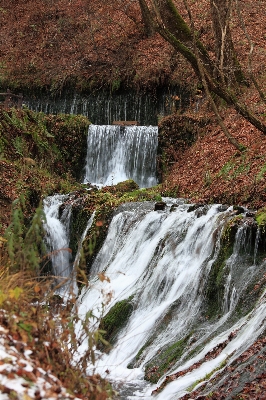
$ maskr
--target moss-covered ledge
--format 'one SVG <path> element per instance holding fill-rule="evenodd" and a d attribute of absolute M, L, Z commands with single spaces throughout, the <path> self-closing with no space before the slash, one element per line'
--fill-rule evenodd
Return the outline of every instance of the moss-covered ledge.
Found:
<path fill-rule="evenodd" d="M 225 285 L 229 270 L 227 266 L 227 262 L 228 258 L 232 255 L 236 233 L 238 228 L 239 222 L 243 217 L 242 215 L 233 218 L 229 220 L 223 231 L 220 241 L 220 249 L 218 255 L 216 259 L 212 265 L 208 278 L 206 292 L 206 311 L 208 318 L 212 319 L 217 318 L 222 311 L 222 301 L 223 301 Z"/>
<path fill-rule="evenodd" d="M 77 251 L 80 239 L 86 227 L 91 216 L 94 213 L 92 224 L 88 230 L 82 246 L 82 257 L 79 268 L 82 276 L 90 274 L 91 267 L 95 258 L 103 244 L 106 237 L 111 220 L 114 212 L 119 205 L 127 202 L 152 201 L 156 202 L 161 200 L 160 187 L 144 189 L 139 189 L 138 185 L 132 180 L 127 180 L 116 185 L 104 187 L 98 190 L 94 187 L 87 187 L 87 185 L 83 185 L 83 188 L 71 194 L 70 198 L 62 206 L 62 208 L 70 202 L 72 206 L 72 213 L 70 225 L 70 247 L 74 258 Z"/>

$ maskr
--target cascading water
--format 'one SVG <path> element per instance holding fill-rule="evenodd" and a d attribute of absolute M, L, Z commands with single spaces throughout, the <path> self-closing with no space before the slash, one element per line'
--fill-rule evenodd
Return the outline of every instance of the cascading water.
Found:
<path fill-rule="evenodd" d="M 184 88 L 169 88 L 156 94 L 152 93 L 140 94 L 133 91 L 118 94 L 104 91 L 100 91 L 86 95 L 70 92 L 64 92 L 60 95 L 55 97 L 43 96 L 37 97 L 33 96 L 24 100 L 28 107 L 38 112 L 43 112 L 53 114 L 63 113 L 68 114 L 84 115 L 95 124 L 111 124 L 115 121 L 124 120 L 137 121 L 142 125 L 157 125 L 159 116 L 169 115 L 178 108 L 186 106 L 190 100 L 190 93 L 185 93 Z"/>
<path fill-rule="evenodd" d="M 70 257 L 71 255 L 69 249 L 69 225 L 71 213 L 71 207 L 66 207 L 60 217 L 59 213 L 60 207 L 66 200 L 69 196 L 63 195 L 48 196 L 44 201 L 44 211 L 46 218 L 45 228 L 46 232 L 46 241 L 51 257 L 53 272 L 59 281 L 66 281 L 70 274 Z"/>
<path fill-rule="evenodd" d="M 120 331 L 116 333 L 111 350 L 107 353 L 102 353 L 94 366 L 88 367 L 88 372 L 95 368 L 103 376 L 108 370 L 108 378 L 117 383 L 122 383 L 124 389 L 121 393 L 121 399 L 150 398 L 153 387 L 145 387 L 143 379 L 144 375 L 148 378 L 158 372 L 158 385 L 164 381 L 166 375 L 174 374 L 178 377 L 156 396 L 163 400 L 177 399 L 188 392 L 188 388 L 199 380 L 203 381 L 206 374 L 212 374 L 225 363 L 230 363 L 254 341 L 264 329 L 266 314 L 266 303 L 263 295 L 252 312 L 237 322 L 230 320 L 241 290 L 248 286 L 258 269 L 252 264 L 253 256 L 247 255 L 243 246 L 245 229 L 240 228 L 231 259 L 229 285 L 238 277 L 231 291 L 231 299 L 235 290 L 239 293 L 229 305 L 227 298 L 218 320 L 209 323 L 204 305 L 210 270 L 220 250 L 220 239 L 223 228 L 232 216 L 233 210 L 222 211 L 218 205 L 206 206 L 200 210 L 191 211 L 189 205 L 179 200 L 174 212 L 170 212 L 171 199 L 164 199 L 169 203 L 166 211 L 153 211 L 154 203 L 137 203 L 120 206 L 110 225 L 107 238 L 92 266 L 90 288 L 83 290 L 78 300 L 79 312 L 81 319 L 90 309 L 99 320 L 105 315 L 111 315 L 117 304 L 124 302 L 131 305 L 131 309 Z M 210 360 L 204 360 L 207 353 L 224 341 L 224 350 Z M 175 357 L 169 362 L 171 353 L 180 343 L 184 343 L 184 352 Z M 135 393 L 128 394 L 126 389 L 135 384 Z M 80 355 L 87 349 L 85 341 L 80 347 Z M 167 361 L 169 365 L 160 371 L 159 364 Z M 228 336 L 234 331 L 233 339 L 228 342 Z M 99 279 L 98 273 L 103 274 L 107 279 Z M 238 273 L 242 267 L 242 275 Z"/>
<path fill-rule="evenodd" d="M 56 195 L 47 197 L 44 201 L 44 211 L 46 219 L 44 226 L 46 233 L 45 240 L 49 251 L 52 264 L 53 272 L 56 277 L 56 282 L 59 287 L 58 291 L 59 295 L 68 296 L 69 293 L 77 295 L 78 291 L 76 280 L 76 270 L 79 264 L 82 248 L 82 244 L 89 228 L 91 227 L 95 213 L 93 213 L 81 237 L 75 259 L 72 266 L 71 257 L 72 259 L 71 249 L 69 249 L 70 235 L 70 223 L 72 208 L 71 204 L 65 205 L 62 213 L 60 216 L 60 208 L 70 196 L 67 195 Z"/>
<path fill-rule="evenodd" d="M 112 185 L 128 179 L 133 179 L 141 188 L 154 186 L 157 182 L 156 177 L 156 161 L 158 128 L 153 126 L 133 126 L 99 125 L 90 125 L 88 135 L 88 139 L 86 165 L 84 183 L 100 184 L 104 186 L 108 185 Z"/>
<path fill-rule="evenodd" d="M 252 221 L 237 225 L 234 245 L 224 259 L 220 260 L 224 229 L 235 215 L 232 207 L 226 210 L 219 205 L 192 207 L 183 200 L 165 198 L 166 210 L 154 211 L 154 202 L 128 203 L 119 207 L 114 214 L 106 238 L 91 267 L 89 288 L 84 288 L 76 301 L 80 318 L 76 328 L 80 343 L 75 362 L 86 354 L 87 342 L 83 340 L 82 319 L 87 322 L 87 315 L 95 316 L 88 329 L 107 328 L 107 335 L 112 347 L 107 351 L 94 349 L 98 357 L 95 365 L 88 365 L 88 373 L 97 372 L 111 380 L 114 386 L 119 388 L 121 399 L 150 399 L 153 390 L 159 400 L 179 399 L 231 363 L 253 343 L 265 329 L 266 310 L 265 291 L 260 293 L 260 298 L 252 310 L 243 308 L 242 317 L 235 317 L 235 312 L 250 287 L 260 280 L 265 272 L 265 254 L 261 257 L 261 232 L 250 229 Z M 111 185 L 132 178 L 141 188 L 153 186 L 156 182 L 157 127 L 100 125 L 91 125 L 88 134 L 88 145 L 84 183 Z M 92 215 L 79 242 L 78 250 L 73 266 L 71 261 L 69 248 L 69 229 L 71 213 L 71 203 L 68 196 L 55 195 L 44 200 L 46 219 L 47 243 L 50 251 L 54 274 L 65 280 L 72 274 L 72 282 L 76 295 L 75 271 L 79 264 L 83 241 L 93 221 Z M 215 313 L 211 304 L 216 285 L 219 289 Z M 62 213 L 59 207 L 65 202 Z M 162 386 L 162 391 L 157 391 L 157 386 Z M 69 290 L 67 284 L 64 289 Z"/>

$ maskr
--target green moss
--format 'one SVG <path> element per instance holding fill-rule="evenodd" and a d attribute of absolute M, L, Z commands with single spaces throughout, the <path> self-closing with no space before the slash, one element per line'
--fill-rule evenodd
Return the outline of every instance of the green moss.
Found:
<path fill-rule="evenodd" d="M 0 111 L 0 149 L 3 157 L 13 161 L 22 159 L 25 157 L 32 158 L 38 167 L 43 166 L 58 175 L 70 173 L 76 178 L 80 179 L 80 175 L 83 167 L 87 146 L 87 137 L 88 127 L 90 123 L 86 117 L 82 116 L 59 114 L 61 115 L 46 115 L 43 113 L 38 113 L 25 108 L 21 110 L 11 109 L 7 111 Z"/>
<path fill-rule="evenodd" d="M 119 183 L 115 185 L 109 186 L 102 188 L 101 192 L 108 192 L 113 194 L 120 195 L 120 196 L 124 193 L 128 192 L 132 192 L 139 189 L 139 187 L 135 181 L 130 179 Z"/>
<path fill-rule="evenodd" d="M 167 372 L 178 360 L 182 355 L 186 347 L 191 334 L 190 334 L 166 348 L 161 351 L 150 363 L 146 365 L 145 372 L 145 379 L 153 383 L 157 383 L 161 376 Z"/>
<path fill-rule="evenodd" d="M 87 139 L 88 129 L 90 122 L 86 117 L 79 115 L 58 114 L 60 115 L 50 115 L 46 116 L 45 124 L 48 130 L 50 131 L 54 138 L 53 144 L 56 145 L 59 150 L 57 166 L 58 172 L 64 173 L 66 171 L 71 171 L 74 177 L 79 180 L 82 178 L 82 173 L 87 150 Z"/>
<path fill-rule="evenodd" d="M 114 343 L 119 332 L 127 323 L 133 311 L 133 301 L 132 303 L 133 296 L 128 297 L 130 298 L 117 302 L 110 310 L 101 320 L 99 327 L 99 329 L 105 331 L 103 335 L 105 340 L 106 340 L 112 345 Z"/>
<path fill-rule="evenodd" d="M 255 218 L 258 225 L 258 226 L 264 230 L 265 230 L 266 222 L 266 207 L 262 207 L 264 208 L 259 209 L 257 213 Z"/>
<path fill-rule="evenodd" d="M 162 199 L 161 195 L 158 193 L 156 189 L 155 190 L 151 189 L 138 189 L 140 190 L 136 190 L 129 193 L 124 194 L 121 198 L 121 199 L 123 202 L 138 201 L 161 201 Z"/>
<path fill-rule="evenodd" d="M 206 305 L 208 318 L 212 319 L 218 316 L 222 309 L 222 304 L 224 291 L 224 287 L 227 276 L 229 272 L 226 263 L 227 259 L 232 255 L 235 237 L 238 227 L 238 223 L 242 218 L 242 214 L 233 218 L 228 222 L 223 231 L 222 238 L 221 236 L 220 250 L 216 260 L 213 264 L 210 272 L 208 278 L 206 294 Z"/>
<path fill-rule="evenodd" d="M 69 246 L 72 251 L 72 258 L 74 259 L 78 249 L 79 241 L 88 223 L 91 214 L 90 210 L 84 208 L 82 204 L 77 205 L 73 204 L 72 209 L 70 225 L 70 239 Z"/>
<path fill-rule="evenodd" d="M 102 196 L 97 193 L 87 200 L 88 207 L 85 206 L 85 211 L 94 210 L 96 209 L 95 216 L 91 227 L 88 231 L 87 235 L 84 241 L 83 248 L 86 266 L 86 274 L 89 275 L 91 267 L 95 258 L 99 251 L 102 246 L 107 234 L 114 210 L 118 204 L 117 200 L 110 194 L 106 193 Z M 90 205 L 90 199 L 93 202 Z"/>

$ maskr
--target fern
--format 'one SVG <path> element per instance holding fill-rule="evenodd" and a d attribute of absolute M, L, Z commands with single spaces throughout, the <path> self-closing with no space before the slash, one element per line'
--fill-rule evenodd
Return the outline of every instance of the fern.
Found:
<path fill-rule="evenodd" d="M 25 208 L 25 202 L 23 196 L 13 202 L 12 207 L 12 221 L 6 231 L 4 236 L 7 241 L 7 248 L 11 265 L 12 273 L 21 270 L 34 270 L 35 272 L 39 272 L 40 264 L 42 255 L 45 254 L 45 246 L 43 242 L 44 233 L 43 226 L 43 221 L 46 219 L 43 211 L 40 207 L 36 209 L 35 213 L 28 228 L 26 227 L 24 214 L 23 211 Z"/>

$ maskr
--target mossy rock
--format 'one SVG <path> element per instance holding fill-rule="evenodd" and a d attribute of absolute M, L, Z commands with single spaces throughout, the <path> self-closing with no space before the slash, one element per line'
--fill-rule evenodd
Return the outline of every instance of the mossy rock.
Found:
<path fill-rule="evenodd" d="M 162 198 L 159 192 L 156 188 L 133 190 L 135 191 L 125 193 L 121 198 L 122 203 L 123 202 L 135 202 L 152 201 L 159 202 L 163 199 Z"/>
<path fill-rule="evenodd" d="M 47 115 L 41 112 L 35 112 L 26 108 L 19 110 L 11 109 L 7 111 L 0 110 L 0 118 L 1 122 L 0 133 L 0 144 L 2 155 L 8 159 L 13 160 L 25 160 L 32 160 L 37 168 L 42 163 L 54 173 L 58 175 L 62 175 L 69 173 L 80 181 L 87 149 L 87 135 L 90 122 L 85 116 L 63 114 L 57 115 Z M 32 163 L 30 167 L 34 167 Z"/>
<path fill-rule="evenodd" d="M 241 268 L 244 270 L 254 263 L 254 255 L 256 252 L 256 265 L 260 265 L 261 261 L 265 259 L 266 252 L 265 237 L 265 232 L 263 229 L 258 236 L 258 225 L 253 217 L 246 217 L 242 214 L 235 216 L 229 220 L 224 228 L 220 241 L 220 250 L 215 262 L 213 264 L 208 277 L 206 293 L 206 312 L 209 318 L 213 319 L 218 317 L 222 311 L 225 286 L 226 280 L 229 272 L 229 268 L 227 265 L 227 261 L 233 253 L 236 236 L 236 234 L 240 226 L 245 226 L 245 239 L 238 251 L 241 258 Z M 261 213 L 262 218 L 258 220 L 263 223 L 264 219 L 264 213 Z M 238 308 L 244 311 L 248 307 L 238 307 Z M 238 278 L 235 276 L 233 276 L 233 280 Z"/>
<path fill-rule="evenodd" d="M 113 213 L 116 206 L 109 203 L 101 205 L 96 211 L 94 219 L 91 227 L 88 232 L 83 244 L 83 249 L 86 265 L 86 271 L 87 275 L 89 275 L 94 260 L 101 248 L 107 235 L 108 230 L 110 223 L 112 219 Z"/>
<path fill-rule="evenodd" d="M 184 352 L 185 349 L 192 334 L 188 334 L 188 335 L 174 343 L 165 348 L 160 351 L 159 355 L 155 356 L 152 361 L 147 364 L 145 368 L 145 379 L 153 383 L 157 383 L 161 376 L 165 374 L 178 361 Z"/>
<path fill-rule="evenodd" d="M 91 215 L 90 211 L 88 209 L 84 208 L 82 204 L 78 204 L 73 207 L 72 206 L 72 211 L 70 225 L 70 239 L 69 246 L 72 251 L 72 255 L 73 259 L 74 259 L 78 249 L 79 243 L 80 240 L 82 235 L 85 230 Z"/>
<path fill-rule="evenodd" d="M 153 201 L 161 201 L 161 196 L 159 192 L 156 188 L 144 189 L 135 189 L 137 186 L 135 182 L 131 180 L 122 182 L 114 186 L 106 187 L 93 193 L 88 194 L 84 208 L 91 211 L 96 210 L 95 218 L 91 227 L 88 232 L 83 246 L 87 268 L 87 274 L 89 274 L 94 260 L 99 251 L 102 246 L 107 235 L 108 229 L 112 219 L 115 209 L 121 204 L 128 202 Z M 123 190 L 130 190 L 125 192 L 120 192 Z"/>
<path fill-rule="evenodd" d="M 190 206 L 189 207 L 187 210 L 188 213 L 192 212 L 199 209 L 200 208 L 202 208 L 206 205 L 203 203 L 196 203 L 198 204 L 194 204 Z"/>
<path fill-rule="evenodd" d="M 107 186 L 103 188 L 103 191 L 106 191 L 112 193 L 122 194 L 127 192 L 131 192 L 136 190 L 140 188 L 134 180 L 125 180 L 127 181 L 119 182 L 118 184 L 111 186 Z"/>
<path fill-rule="evenodd" d="M 266 207 L 262 207 L 264 208 L 259 209 L 256 215 L 255 219 L 259 227 L 263 229 L 264 230 L 265 230 L 266 224 Z"/>
<path fill-rule="evenodd" d="M 134 308 L 132 300 L 133 296 L 128 297 L 130 298 L 117 302 L 101 320 L 99 327 L 99 329 L 105 331 L 103 335 L 105 340 L 106 340 L 112 345 L 114 344 L 118 334 L 122 328 L 126 325 L 132 313 Z M 109 351 L 110 346 L 104 349 Z"/>
<path fill-rule="evenodd" d="M 209 318 L 212 319 L 218 317 L 222 310 L 222 304 L 223 298 L 226 279 L 230 269 L 227 268 L 226 262 L 233 252 L 235 237 L 238 227 L 238 223 L 239 217 L 235 217 L 228 222 L 224 229 L 222 234 L 219 253 L 215 262 L 213 263 L 208 277 L 206 293 L 206 311 Z"/>
<path fill-rule="evenodd" d="M 56 145 L 60 152 L 59 156 L 60 158 L 57 163 L 57 173 L 63 173 L 66 171 L 70 171 L 77 180 L 81 181 L 83 177 L 84 162 L 87 151 L 87 142 L 88 128 L 90 124 L 89 120 L 85 117 L 80 115 L 61 114 L 57 115 L 50 115 L 46 116 L 46 126 L 53 136 L 52 142 Z"/>

